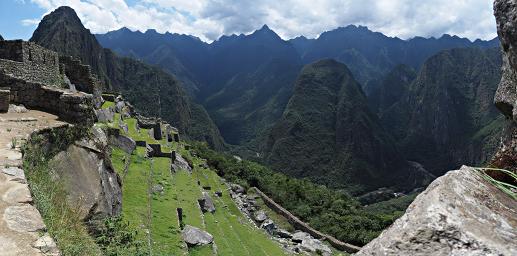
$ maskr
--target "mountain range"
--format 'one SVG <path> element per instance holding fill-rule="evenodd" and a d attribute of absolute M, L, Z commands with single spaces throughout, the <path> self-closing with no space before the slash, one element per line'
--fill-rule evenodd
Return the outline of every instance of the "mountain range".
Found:
<path fill-rule="evenodd" d="M 386 186 L 405 191 L 424 186 L 434 177 L 460 163 L 478 164 L 486 160 L 495 144 L 490 136 L 502 125 L 491 103 L 499 77 L 500 57 L 497 50 L 498 40 L 472 42 L 458 37 L 445 35 L 440 38 L 416 38 L 409 40 L 388 37 L 360 26 L 350 26 L 326 32 L 316 39 L 298 38 L 285 41 L 266 25 L 251 34 L 224 36 L 210 44 L 191 36 L 167 33 L 162 35 L 153 30 L 134 32 L 125 28 L 102 35 L 92 35 L 82 24 L 72 8 L 60 7 L 43 19 L 30 40 L 64 55 L 71 55 L 92 66 L 92 70 L 103 83 L 105 91 L 119 91 L 143 113 L 163 118 L 176 126 L 191 139 L 205 141 L 215 148 L 267 164 L 277 170 L 296 177 L 304 177 L 334 187 L 344 188 L 356 195 Z"/>
<path fill-rule="evenodd" d="M 210 44 L 192 36 L 168 33 L 160 34 L 153 29 L 143 33 L 125 28 L 95 36 L 102 45 L 122 55 L 132 57 L 157 66 L 178 77 L 194 101 L 204 106 L 220 131 L 231 152 L 268 164 L 276 169 L 297 177 L 308 177 L 321 183 L 346 187 L 351 190 L 370 189 L 398 181 L 396 172 L 407 173 L 423 167 L 437 176 L 461 163 L 479 164 L 485 162 L 497 144 L 490 135 L 497 132 L 502 123 L 499 116 L 490 103 L 497 86 L 501 61 L 498 54 L 499 40 L 470 40 L 446 34 L 439 38 L 416 37 L 408 40 L 390 37 L 361 26 L 352 25 L 325 32 L 315 39 L 300 37 L 285 41 L 265 25 L 251 34 L 223 36 Z M 314 73 L 338 76 L 311 80 L 304 79 Z M 344 68 L 329 60 L 322 63 L 321 59 L 332 59 L 344 64 Z M 407 183 L 426 180 L 424 175 Z M 343 82 L 343 76 L 349 76 L 348 82 Z M 342 95 L 344 87 L 351 91 Z M 348 85 L 334 87 L 343 83 Z M 323 90 L 318 93 L 314 88 Z"/>

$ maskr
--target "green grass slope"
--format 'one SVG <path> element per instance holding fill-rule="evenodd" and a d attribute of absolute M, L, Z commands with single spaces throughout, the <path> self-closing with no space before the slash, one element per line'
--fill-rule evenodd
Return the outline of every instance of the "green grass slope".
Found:
<path fill-rule="evenodd" d="M 122 178 L 123 200 L 123 221 L 129 223 L 129 226 L 138 231 L 136 238 L 148 253 L 154 255 L 254 255 L 274 256 L 287 254 L 279 244 L 270 239 L 263 230 L 257 228 L 241 213 L 231 198 L 226 185 L 213 170 L 200 167 L 204 160 L 194 156 L 186 149 L 184 143 L 168 142 L 164 139 L 160 141 L 150 138 L 146 129 L 135 130 L 135 119 L 129 118 L 124 120 L 129 129 L 126 135 L 136 140 L 144 140 L 149 142 L 162 144 L 162 150 L 175 150 L 193 163 L 194 167 L 191 173 L 186 170 L 171 171 L 171 163 L 169 158 L 145 158 L 145 148 L 139 146 L 130 156 L 117 148 L 113 148 L 111 157 L 114 168 Z M 181 239 L 181 225 L 177 215 L 177 208 L 182 208 L 183 212 L 182 221 L 184 225 L 191 225 L 205 230 L 214 236 L 215 246 L 188 248 Z M 207 190 L 211 195 L 217 210 L 213 213 L 202 213 L 197 201 L 206 187 L 211 187 Z M 217 197 L 212 194 L 216 191 L 223 191 L 223 197 Z M 152 190 L 158 185 L 164 188 L 160 193 Z M 119 126 L 112 123 L 107 125 L 114 127 Z"/>

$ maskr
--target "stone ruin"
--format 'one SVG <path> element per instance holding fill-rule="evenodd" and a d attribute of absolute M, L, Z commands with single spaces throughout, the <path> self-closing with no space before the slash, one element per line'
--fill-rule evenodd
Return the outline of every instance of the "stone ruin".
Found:
<path fill-rule="evenodd" d="M 14 40 L 10 41 L 0 41 L 0 69 L 5 74 L 28 82 L 41 83 L 50 86 L 63 88 L 65 86 L 63 76 L 58 54 L 55 52 L 44 48 L 34 43 L 22 41 L 23 40 Z"/>
<path fill-rule="evenodd" d="M 137 115 L 137 123 L 140 128 L 148 129 L 153 131 L 153 136 L 155 140 L 161 140 L 162 138 L 161 120 L 153 118 L 149 118 L 145 117 L 139 115 L 138 117 Z"/>
<path fill-rule="evenodd" d="M 57 115 L 64 120 L 73 123 L 93 123 L 93 105 L 94 97 L 90 94 L 96 92 L 97 85 L 96 78 L 89 72 L 89 68 L 68 57 L 60 58 L 57 53 L 42 47 L 34 43 L 20 40 L 11 40 L 9 41 L 0 41 L 0 88 L 0 111 L 7 111 L 9 103 L 21 104 L 29 108 L 40 109 Z"/>

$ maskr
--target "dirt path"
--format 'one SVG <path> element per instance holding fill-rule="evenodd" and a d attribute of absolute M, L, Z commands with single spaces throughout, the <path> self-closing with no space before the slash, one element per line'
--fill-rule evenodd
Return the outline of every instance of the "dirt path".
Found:
<path fill-rule="evenodd" d="M 44 112 L 30 110 L 24 113 L 4 113 L 0 114 L 0 255 L 4 256 L 19 255 L 58 255 L 59 253 L 53 239 L 48 236 L 45 232 L 45 226 L 39 213 L 36 208 L 32 205 L 32 198 L 22 169 L 22 155 L 20 151 L 20 146 L 30 133 L 37 129 L 65 125 L 66 123 L 57 120 L 57 116 L 52 115 Z"/>

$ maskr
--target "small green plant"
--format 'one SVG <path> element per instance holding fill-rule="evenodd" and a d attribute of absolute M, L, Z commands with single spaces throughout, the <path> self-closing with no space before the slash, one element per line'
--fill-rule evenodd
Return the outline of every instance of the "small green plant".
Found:
<path fill-rule="evenodd" d="M 13 137 L 11 141 L 11 149 L 15 149 L 17 145 L 17 138 L 15 137 Z"/>
<path fill-rule="evenodd" d="M 135 238 L 137 231 L 131 228 L 128 223 L 123 221 L 123 216 L 106 218 L 102 227 L 96 235 L 95 241 L 100 247 L 104 255 L 110 256 L 129 255 L 148 255 L 144 248 L 145 248 L 145 244 Z"/>
<path fill-rule="evenodd" d="M 513 172 L 507 170 L 495 168 L 476 168 L 477 173 L 483 178 L 495 186 L 503 192 L 511 197 L 516 200 L 517 200 L 517 187 L 515 184 L 517 184 L 517 174 Z M 504 175 L 507 175 L 511 180 L 512 178 L 514 185 L 509 183 L 495 179 L 490 175 L 486 172 L 488 171 L 499 172 Z"/>

